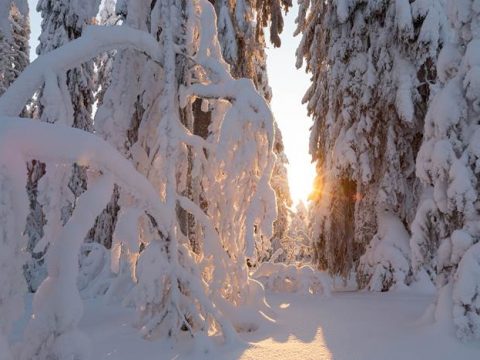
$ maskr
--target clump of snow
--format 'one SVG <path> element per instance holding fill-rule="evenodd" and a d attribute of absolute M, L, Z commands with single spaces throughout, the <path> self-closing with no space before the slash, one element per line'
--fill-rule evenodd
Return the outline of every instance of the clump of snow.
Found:
<path fill-rule="evenodd" d="M 399 31 L 400 35 L 408 39 L 413 35 L 413 21 L 410 4 L 409 0 L 395 0 L 396 22 L 397 30 Z"/>
<path fill-rule="evenodd" d="M 439 79 L 444 83 L 448 80 L 452 78 L 457 74 L 460 61 L 461 61 L 461 55 L 457 47 L 451 44 L 446 44 L 440 53 L 437 62 L 437 70 Z"/>
<path fill-rule="evenodd" d="M 79 275 L 77 281 L 77 285 L 83 297 L 94 297 L 105 294 L 109 288 L 111 283 L 110 258 L 111 256 L 109 251 L 102 245 L 94 242 L 83 244 L 80 251 L 79 260 Z"/>

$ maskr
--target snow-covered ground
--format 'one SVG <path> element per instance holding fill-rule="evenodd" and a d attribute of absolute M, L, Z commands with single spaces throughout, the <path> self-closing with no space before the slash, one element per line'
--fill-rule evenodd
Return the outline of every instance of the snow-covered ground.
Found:
<path fill-rule="evenodd" d="M 277 316 L 274 323 L 264 324 L 255 332 L 241 334 L 245 342 L 233 345 L 211 346 L 207 349 L 203 340 L 197 341 L 196 347 L 192 340 L 180 339 L 175 346 L 165 340 L 147 341 L 141 338 L 137 329 L 132 326 L 134 315 L 133 311 L 117 305 L 105 305 L 99 300 L 87 301 L 84 316 L 80 326 L 92 340 L 93 349 L 92 360 L 213 359 L 246 359 L 333 360 L 455 360 L 480 359 L 480 344 L 470 343 L 462 344 L 446 331 L 430 325 L 423 315 L 433 299 L 430 295 L 418 294 L 410 292 L 382 293 L 352 292 L 338 292 L 327 298 L 292 294 L 269 294 L 268 299 Z"/>

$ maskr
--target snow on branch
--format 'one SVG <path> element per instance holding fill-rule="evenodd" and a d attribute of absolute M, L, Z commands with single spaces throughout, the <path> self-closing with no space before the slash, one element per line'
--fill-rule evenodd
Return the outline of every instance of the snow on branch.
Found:
<path fill-rule="evenodd" d="M 18 78 L 8 89 L 0 99 L 0 115 L 15 116 L 19 115 L 26 103 L 43 84 L 48 73 L 63 73 L 93 58 L 98 54 L 116 49 L 133 48 L 146 54 L 156 61 L 162 62 L 162 54 L 158 43 L 153 36 L 145 32 L 125 26 L 88 26 L 84 31 L 82 37 L 72 41 L 57 49 L 37 58 Z"/>
<path fill-rule="evenodd" d="M 160 215 L 164 218 L 168 215 L 156 191 L 148 180 L 135 169 L 132 164 L 110 145 L 99 137 L 89 133 L 62 125 L 55 125 L 22 118 L 0 117 L 0 154 L 9 153 L 8 149 L 15 149 L 23 155 L 25 160 L 34 158 L 44 162 L 67 163 L 75 163 L 93 168 L 102 172 L 108 172 L 112 174 L 120 186 L 125 186 L 126 190 L 141 201 L 146 210 L 152 210 L 156 215 Z"/>
<path fill-rule="evenodd" d="M 88 338 L 76 328 L 83 315 L 83 304 L 77 287 L 78 265 L 78 254 L 86 234 L 94 223 L 96 217 L 102 210 L 108 202 L 114 186 L 113 179 L 110 173 L 99 177 L 86 192 L 79 197 L 76 207 L 71 217 L 53 242 L 47 255 L 48 276 L 38 289 L 33 301 L 33 315 L 26 329 L 26 336 L 29 340 L 21 349 L 21 359 L 45 358 L 64 359 L 88 359 Z"/>

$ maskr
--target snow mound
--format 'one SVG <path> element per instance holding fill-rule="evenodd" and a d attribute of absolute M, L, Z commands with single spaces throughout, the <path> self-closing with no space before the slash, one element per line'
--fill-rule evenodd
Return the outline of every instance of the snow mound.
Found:
<path fill-rule="evenodd" d="M 329 276 L 324 272 L 318 271 L 307 265 L 300 266 L 292 265 L 287 265 L 280 263 L 262 263 L 252 276 L 262 283 L 266 289 L 275 292 L 282 292 L 306 294 L 318 294 L 326 296 L 330 296 L 332 287 L 331 280 Z"/>

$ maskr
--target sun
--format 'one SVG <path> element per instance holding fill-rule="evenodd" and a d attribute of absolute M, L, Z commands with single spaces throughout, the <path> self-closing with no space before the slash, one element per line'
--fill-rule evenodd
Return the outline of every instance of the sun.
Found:
<path fill-rule="evenodd" d="M 316 172 L 315 171 L 315 166 L 307 161 L 297 162 L 292 162 L 290 158 L 290 163 L 288 167 L 288 174 L 290 191 L 293 203 L 294 206 L 300 202 L 307 204 L 310 194 L 312 194 L 314 181 Z"/>

